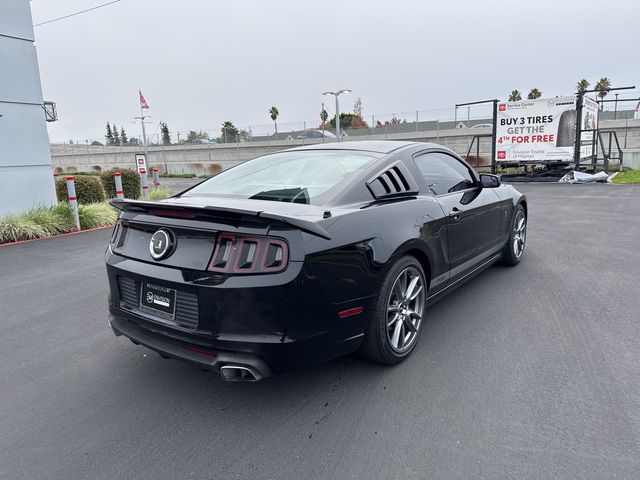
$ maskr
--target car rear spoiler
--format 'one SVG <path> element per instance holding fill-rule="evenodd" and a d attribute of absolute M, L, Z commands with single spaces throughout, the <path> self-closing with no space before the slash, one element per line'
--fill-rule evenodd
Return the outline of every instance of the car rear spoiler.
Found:
<path fill-rule="evenodd" d="M 316 236 L 329 240 L 331 239 L 331 235 L 322 227 L 313 221 L 299 218 L 278 213 L 259 210 L 255 210 L 209 205 L 177 204 L 161 202 L 153 202 L 125 199 L 112 199 L 109 204 L 122 211 L 137 209 L 135 208 L 146 210 L 153 208 L 158 208 L 172 210 L 193 210 L 209 212 L 224 212 L 257 217 L 264 219 L 271 220 L 289 225 Z"/>

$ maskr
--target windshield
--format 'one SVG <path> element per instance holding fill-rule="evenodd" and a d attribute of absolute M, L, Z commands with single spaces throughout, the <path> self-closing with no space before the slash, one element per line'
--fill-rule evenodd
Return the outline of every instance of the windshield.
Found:
<path fill-rule="evenodd" d="M 186 192 L 184 196 L 230 196 L 242 198 L 278 201 L 319 205 L 325 203 L 345 186 L 352 177 L 361 171 L 378 158 L 375 154 L 350 151 L 329 151 L 316 150 L 285 152 L 264 156 L 244 163 L 221 173 Z"/>

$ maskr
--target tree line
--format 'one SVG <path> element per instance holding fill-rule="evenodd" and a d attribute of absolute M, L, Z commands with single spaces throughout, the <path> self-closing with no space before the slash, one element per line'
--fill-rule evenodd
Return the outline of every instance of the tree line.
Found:
<path fill-rule="evenodd" d="M 598 91 L 597 95 L 601 100 L 605 98 L 611 88 L 611 81 L 606 77 L 602 77 L 595 85 L 594 89 Z M 590 83 L 587 79 L 582 79 L 577 82 L 576 87 L 576 92 L 583 92 L 589 89 Z M 510 102 L 522 101 L 522 95 L 520 91 L 516 89 L 517 90 L 512 90 L 508 98 L 509 103 Z M 528 101 L 542 97 L 542 92 L 537 88 L 532 88 L 527 96 Z"/>

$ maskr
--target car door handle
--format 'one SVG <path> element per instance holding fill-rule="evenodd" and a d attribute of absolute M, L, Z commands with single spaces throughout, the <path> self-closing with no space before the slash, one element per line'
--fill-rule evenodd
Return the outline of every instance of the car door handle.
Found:
<path fill-rule="evenodd" d="M 449 212 L 448 216 L 454 220 L 458 221 L 462 212 L 462 211 L 455 207 Z"/>

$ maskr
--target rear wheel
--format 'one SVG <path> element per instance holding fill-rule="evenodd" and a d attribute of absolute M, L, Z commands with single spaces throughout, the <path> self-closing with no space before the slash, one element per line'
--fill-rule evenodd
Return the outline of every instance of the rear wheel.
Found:
<path fill-rule="evenodd" d="M 527 226 L 526 222 L 527 218 L 524 209 L 522 205 L 518 205 L 514 214 L 509 237 L 503 251 L 502 263 L 506 265 L 513 266 L 517 265 L 520 261 L 525 248 L 526 238 L 526 230 Z"/>
<path fill-rule="evenodd" d="M 425 311 L 427 294 L 427 285 L 422 267 L 418 261 L 413 256 L 406 256 L 398 260 L 388 273 L 374 307 L 360 352 L 365 357 L 383 364 L 397 364 L 406 358 L 411 352 L 417 343 Z"/>

